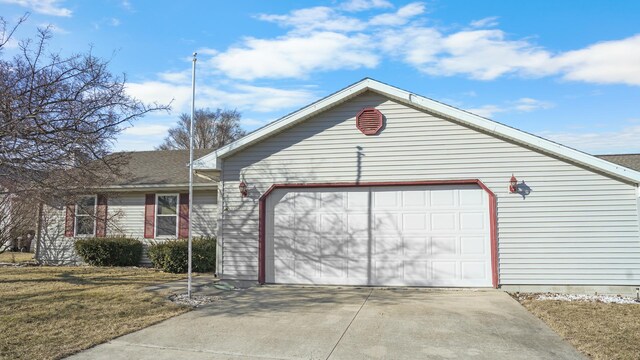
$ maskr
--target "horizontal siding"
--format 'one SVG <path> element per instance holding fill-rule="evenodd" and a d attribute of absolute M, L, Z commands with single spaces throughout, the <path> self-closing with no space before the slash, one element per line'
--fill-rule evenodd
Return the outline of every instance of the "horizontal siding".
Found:
<path fill-rule="evenodd" d="M 109 197 L 107 209 L 107 236 L 125 236 L 142 240 L 144 245 L 142 264 L 147 266 L 150 262 L 146 254 L 147 246 L 153 241 L 165 241 L 165 239 L 144 239 L 145 193 L 128 193 Z M 74 239 L 64 237 L 65 210 L 63 206 L 56 207 L 46 206 L 43 215 L 43 226 L 40 257 L 42 261 L 49 263 L 75 263 L 79 261 L 73 249 Z M 215 236 L 217 216 L 217 191 L 194 191 L 193 208 L 191 215 L 194 236 Z"/>
<path fill-rule="evenodd" d="M 40 226 L 40 232 L 38 235 L 38 261 L 47 264 L 64 265 L 81 263 L 81 260 L 77 256 L 73 247 L 75 241 L 64 236 L 65 228 L 65 217 L 66 211 L 63 205 L 59 204 L 57 205 L 44 205 L 43 208 Z"/>
<path fill-rule="evenodd" d="M 222 164 L 224 187 L 230 190 L 223 195 L 226 210 L 223 214 L 223 238 L 222 271 L 225 277 L 257 279 L 258 199 L 273 183 L 316 183 L 480 179 L 497 195 L 500 284 L 589 284 L 634 285 L 639 283 L 640 245 L 638 202 L 635 187 L 581 167 L 397 103 L 377 94 L 366 93 L 225 159 Z M 355 114 L 364 107 L 376 107 L 386 117 L 386 126 L 378 136 L 364 136 L 355 127 Z M 508 193 L 508 181 L 512 173 L 530 187 L 531 193 L 526 197 Z M 241 176 L 250 188 L 249 198 L 242 199 L 236 191 Z"/>

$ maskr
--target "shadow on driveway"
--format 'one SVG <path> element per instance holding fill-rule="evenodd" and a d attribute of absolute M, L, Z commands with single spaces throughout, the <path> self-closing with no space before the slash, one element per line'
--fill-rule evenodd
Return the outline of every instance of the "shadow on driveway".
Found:
<path fill-rule="evenodd" d="M 505 293 L 497 290 L 468 290 L 400 288 L 396 289 L 364 288 L 263 286 L 231 291 L 218 291 L 219 301 L 75 355 L 74 359 L 292 359 L 434 359 L 466 358 L 483 359 L 584 359 L 572 347 Z"/>

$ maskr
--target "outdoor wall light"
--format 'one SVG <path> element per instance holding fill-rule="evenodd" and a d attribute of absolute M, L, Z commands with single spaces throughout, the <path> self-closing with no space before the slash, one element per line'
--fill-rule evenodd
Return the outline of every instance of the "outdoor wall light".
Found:
<path fill-rule="evenodd" d="M 516 193 L 517 191 L 517 185 L 518 183 L 516 178 L 512 173 L 512 175 L 509 182 L 509 192 L 512 193 Z"/>
<path fill-rule="evenodd" d="M 239 189 L 240 193 L 244 199 L 244 197 L 247 197 L 248 193 L 248 188 L 247 184 L 243 181 L 242 180 L 239 184 Z"/>

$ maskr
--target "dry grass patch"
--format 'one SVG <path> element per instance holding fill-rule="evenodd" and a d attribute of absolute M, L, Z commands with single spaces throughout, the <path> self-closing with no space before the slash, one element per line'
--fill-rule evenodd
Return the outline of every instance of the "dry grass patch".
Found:
<path fill-rule="evenodd" d="M 550 327 L 583 353 L 595 359 L 640 359 L 640 351 L 638 347 L 640 341 L 640 304 L 609 304 L 598 302 L 574 302 L 551 300 L 537 300 L 532 296 L 520 296 L 518 299 L 523 306 L 546 323 Z"/>
<path fill-rule="evenodd" d="M 147 286 L 182 279 L 183 275 L 167 274 L 152 269 L 76 267 L 0 267 L 0 358 L 15 359 L 57 359 L 130 332 L 138 330 L 173 316 L 186 312 L 189 308 L 176 305 L 166 300 L 165 296 L 142 290 Z"/>
<path fill-rule="evenodd" d="M 6 251 L 0 254 L 0 263 L 15 263 L 30 262 L 35 261 L 33 253 L 21 252 L 12 252 Z"/>

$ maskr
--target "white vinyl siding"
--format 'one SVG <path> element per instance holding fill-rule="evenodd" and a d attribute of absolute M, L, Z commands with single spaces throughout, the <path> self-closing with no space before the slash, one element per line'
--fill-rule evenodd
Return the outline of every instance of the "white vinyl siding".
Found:
<path fill-rule="evenodd" d="M 145 204 L 145 193 L 123 193 L 115 195 L 107 195 L 107 236 L 125 236 L 138 239 L 147 244 L 156 239 L 144 239 Z M 44 206 L 39 258 L 43 261 L 49 263 L 72 263 L 78 261 L 73 249 L 73 239 L 64 237 L 65 215 L 66 208 L 62 206 Z M 194 191 L 193 210 L 189 212 L 192 223 L 194 236 L 214 236 L 217 222 L 217 193 L 214 189 L 210 191 Z M 144 258 L 145 250 L 142 263 L 149 264 L 148 259 Z"/>
<path fill-rule="evenodd" d="M 398 103 L 375 93 L 367 92 L 268 139 L 222 160 L 224 188 L 223 239 L 223 252 L 219 270 L 226 278 L 257 279 L 258 251 L 258 199 L 273 183 L 318 183 L 479 179 L 495 193 L 497 198 L 499 271 L 501 284 L 517 284 L 634 285 L 640 282 L 640 246 L 638 204 L 635 186 L 455 123 Z M 376 136 L 365 136 L 355 127 L 355 114 L 364 107 L 376 107 L 386 118 L 385 128 Z M 508 192 L 508 183 L 512 173 L 532 189 L 526 198 Z M 242 199 L 237 188 L 242 175 L 250 190 L 249 197 Z"/>

